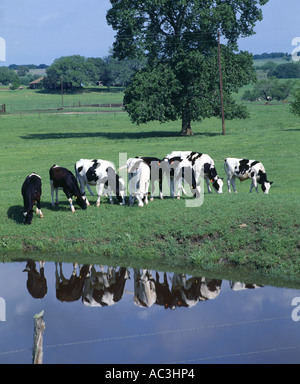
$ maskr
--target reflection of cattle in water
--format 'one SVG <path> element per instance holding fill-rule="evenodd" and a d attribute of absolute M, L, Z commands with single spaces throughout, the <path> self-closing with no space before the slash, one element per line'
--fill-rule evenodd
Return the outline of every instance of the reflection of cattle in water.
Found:
<path fill-rule="evenodd" d="M 151 271 L 144 269 L 140 270 L 134 270 L 134 304 L 140 307 L 150 307 L 156 303 L 157 297 L 155 282 L 152 276 Z"/>
<path fill-rule="evenodd" d="M 159 305 L 163 306 L 166 308 L 174 309 L 175 307 L 175 303 L 171 292 L 169 286 L 167 279 L 167 275 L 165 271 L 164 274 L 164 278 L 162 283 L 159 282 L 159 275 L 157 271 L 156 274 L 156 278 L 155 285 L 157 298 L 156 300 L 156 304 Z"/>
<path fill-rule="evenodd" d="M 79 300 L 82 295 L 83 289 L 85 282 L 86 278 L 89 273 L 89 265 L 83 265 L 80 269 L 78 277 L 77 274 L 77 263 L 73 264 L 73 271 L 70 279 L 66 279 L 63 274 L 62 267 L 62 263 L 59 263 L 59 271 L 58 273 L 57 263 L 55 263 L 56 269 L 55 275 L 56 277 L 56 295 L 57 299 L 63 302 L 70 302 Z"/>
<path fill-rule="evenodd" d="M 219 294 L 221 290 L 221 288 L 222 280 L 214 279 L 210 279 L 202 278 L 201 281 L 200 298 L 199 296 L 200 301 L 209 300 L 215 299 Z"/>
<path fill-rule="evenodd" d="M 220 294 L 222 280 L 211 279 L 207 279 L 199 277 L 191 277 L 186 280 L 186 275 L 182 274 L 178 274 L 174 273 L 172 281 L 172 293 L 177 306 L 180 307 L 192 307 L 196 305 L 198 301 L 202 301 L 214 299 Z"/>
<path fill-rule="evenodd" d="M 186 280 L 186 275 L 174 273 L 172 281 L 172 293 L 176 301 L 176 305 L 179 307 L 183 306 L 184 307 L 190 307 L 195 306 L 198 301 L 200 294 L 201 279 L 196 277 L 192 277 Z"/>
<path fill-rule="evenodd" d="M 108 267 L 107 272 L 104 272 L 103 266 L 101 266 L 101 271 L 97 273 L 95 266 L 92 266 L 90 276 L 86 280 L 82 300 L 85 305 L 92 306 L 110 306 L 120 301 L 123 295 L 125 286 L 126 280 L 130 278 L 128 270 L 122 266 L 117 272 L 115 267 Z"/>
<path fill-rule="evenodd" d="M 47 281 L 44 275 L 44 266 L 45 262 L 39 262 L 40 273 L 36 269 L 36 265 L 35 261 L 31 260 L 28 260 L 26 267 L 23 271 L 24 272 L 28 272 L 27 288 L 32 297 L 38 299 L 43 298 L 46 296 L 47 292 Z"/>
<path fill-rule="evenodd" d="M 240 282 L 230 281 L 230 286 L 233 291 L 239 291 L 249 289 L 255 289 L 263 287 L 263 285 L 251 284 Z"/>

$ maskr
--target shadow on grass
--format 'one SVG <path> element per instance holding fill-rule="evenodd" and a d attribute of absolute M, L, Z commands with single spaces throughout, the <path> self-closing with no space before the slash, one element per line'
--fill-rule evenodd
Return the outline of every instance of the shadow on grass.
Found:
<path fill-rule="evenodd" d="M 7 217 L 18 224 L 23 224 L 24 217 L 23 214 L 23 206 L 19 205 L 15 205 L 17 206 L 11 206 L 7 211 Z"/>
<path fill-rule="evenodd" d="M 154 138 L 182 137 L 179 132 L 161 131 L 160 132 L 154 131 L 148 131 L 146 132 L 80 132 L 76 133 L 72 132 L 53 133 L 37 134 L 28 134 L 24 136 L 19 137 L 25 140 L 48 140 L 71 139 L 94 138 L 100 137 L 110 140 L 139 139 Z M 194 136 L 209 136 L 207 137 L 220 136 L 222 133 L 209 132 L 205 132 L 203 133 L 195 133 Z"/>
<path fill-rule="evenodd" d="M 19 205 L 14 205 L 16 206 L 11 206 L 7 211 L 7 217 L 11 220 L 18 224 L 23 224 L 24 219 L 23 212 L 23 206 Z M 70 211 L 70 205 L 68 201 L 60 201 L 58 206 L 56 206 L 53 208 L 51 203 L 49 202 L 41 202 L 41 210 L 62 211 Z M 79 206 L 75 204 L 75 209 L 80 209 L 80 207 Z M 37 216 L 34 210 L 34 217 Z"/>

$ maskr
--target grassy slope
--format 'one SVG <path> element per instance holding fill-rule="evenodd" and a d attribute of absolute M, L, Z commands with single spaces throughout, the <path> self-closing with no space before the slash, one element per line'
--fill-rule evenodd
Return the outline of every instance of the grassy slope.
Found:
<path fill-rule="evenodd" d="M 300 275 L 299 248 L 299 178 L 294 176 L 299 174 L 299 120 L 290 114 L 288 105 L 249 105 L 251 120 L 226 122 L 226 136 L 220 135 L 221 125 L 219 120 L 213 119 L 194 125 L 195 136 L 187 138 L 178 136 L 179 122 L 162 125 L 155 123 L 140 127 L 133 126 L 126 114 L 13 116 L 0 116 L 1 139 L 0 164 L 1 179 L 0 222 L 0 250 L 5 261 L 25 254 L 11 255 L 13 251 L 23 251 L 35 258 L 56 259 L 55 253 L 65 260 L 105 263 L 104 259 L 124 264 L 147 263 L 153 267 L 178 268 L 190 271 L 202 269 L 209 273 L 223 273 L 238 269 L 245 273 L 255 272 L 257 279 L 261 274 L 275 279 L 298 280 Z M 237 183 L 238 194 L 227 194 L 225 186 L 223 195 L 205 193 L 204 205 L 197 208 L 186 208 L 186 200 L 156 199 L 145 208 L 112 206 L 104 199 L 101 208 L 97 209 L 94 204 L 86 211 L 77 210 L 74 216 L 70 211 L 65 197 L 61 194 L 61 204 L 55 212 L 50 207 L 51 198 L 47 171 L 54 162 L 73 170 L 74 162 L 82 157 L 110 159 L 118 166 L 119 153 L 127 153 L 128 157 L 138 155 L 151 155 L 161 157 L 175 149 L 192 150 L 210 154 L 214 158 L 218 172 L 224 177 L 223 161 L 226 156 L 247 157 L 260 160 L 264 163 L 270 180 L 274 181 L 270 195 L 249 194 L 250 182 Z M 31 226 L 23 226 L 21 214 L 22 204 L 20 189 L 26 175 L 34 171 L 39 173 L 43 180 L 43 196 L 42 203 L 45 219 L 41 220 L 35 217 Z M 247 228 L 240 228 L 240 224 L 246 224 Z M 91 197 L 91 202 L 95 204 L 96 198 Z"/>

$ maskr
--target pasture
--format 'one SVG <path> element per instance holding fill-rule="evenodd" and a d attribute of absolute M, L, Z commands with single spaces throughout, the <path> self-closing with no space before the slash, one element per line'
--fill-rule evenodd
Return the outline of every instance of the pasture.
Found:
<path fill-rule="evenodd" d="M 0 207 L 0 252 L 1 261 L 30 258 L 95 264 L 142 265 L 152 268 L 168 270 L 184 270 L 189 273 L 198 270 L 223 277 L 238 271 L 246 278 L 260 280 L 267 278 L 279 284 L 292 284 L 300 279 L 299 192 L 299 176 L 300 120 L 290 113 L 288 103 L 277 103 L 266 105 L 259 103 L 248 104 L 251 119 L 226 121 L 226 136 L 221 135 L 221 121 L 213 118 L 193 125 L 194 137 L 179 137 L 180 121 L 161 125 L 157 122 L 137 127 L 131 123 L 127 114 L 119 110 L 99 114 L 99 109 L 88 114 L 72 113 L 23 113 L 0 115 L 1 146 L 0 157 L 1 170 L 0 187 L 1 192 Z M 75 204 L 76 212 L 72 215 L 66 197 L 60 192 L 60 206 L 52 210 L 48 170 L 54 163 L 74 171 L 74 163 L 81 158 L 100 158 L 112 161 L 119 167 L 119 153 L 126 153 L 128 157 L 141 156 L 155 156 L 161 158 L 173 150 L 191 150 L 209 154 L 214 160 L 219 175 L 224 178 L 223 195 L 208 194 L 205 185 L 203 206 L 191 208 L 186 207 L 188 197 L 177 200 L 168 197 L 161 201 L 157 198 L 146 207 L 110 205 L 107 198 L 102 198 L 100 208 L 96 207 L 96 196 L 88 196 L 91 206 L 84 212 Z M 224 159 L 231 156 L 256 159 L 264 164 L 269 180 L 274 182 L 268 196 L 261 192 L 249 194 L 250 181 L 236 183 L 238 194 L 228 194 L 223 166 Z M 34 216 L 31 226 L 23 226 L 21 186 L 26 176 L 34 171 L 42 177 L 42 198 L 41 203 L 44 219 Z M 34 91 L 24 90 L 34 102 L 38 102 L 44 95 Z M 122 94 L 105 94 L 106 101 L 111 96 L 111 102 L 122 102 Z M 15 100 L 8 90 L 10 99 L 7 103 L 4 93 L 0 92 L 0 103 L 12 104 Z M 99 93 L 89 90 L 90 100 L 99 97 Z M 78 102 L 80 95 L 71 95 L 73 104 Z M 49 96 L 60 104 L 60 95 Z M 16 95 L 16 104 L 24 96 Z"/>

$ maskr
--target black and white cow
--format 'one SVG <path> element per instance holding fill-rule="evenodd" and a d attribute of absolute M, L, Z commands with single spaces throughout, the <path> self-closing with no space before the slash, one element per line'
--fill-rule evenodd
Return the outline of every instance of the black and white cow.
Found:
<path fill-rule="evenodd" d="M 86 186 L 91 195 L 93 195 L 90 186 L 95 184 L 98 196 L 96 204 L 98 208 L 100 205 L 100 199 L 103 193 L 103 190 L 107 185 L 109 197 L 111 203 L 113 202 L 111 192 L 113 191 L 117 197 L 122 199 L 121 204 L 125 204 L 125 183 L 123 179 L 117 174 L 113 163 L 109 161 L 99 159 L 97 160 L 81 159 L 75 163 L 75 173 L 80 185 L 80 190 L 83 195 L 85 195 L 85 188 Z M 88 206 L 90 202 L 86 199 Z"/>
<path fill-rule="evenodd" d="M 172 152 L 168 154 L 162 159 L 161 166 L 162 171 L 163 175 L 167 180 L 170 189 L 170 193 L 173 198 L 175 194 L 174 188 L 175 190 L 174 181 L 174 174 L 175 170 L 181 161 L 191 154 L 191 151 L 172 151 Z M 180 188 L 185 195 L 186 193 L 181 183 Z"/>
<path fill-rule="evenodd" d="M 187 159 L 191 164 L 195 172 L 195 176 L 197 183 L 199 180 L 200 175 L 201 177 L 202 171 L 205 180 L 207 184 L 208 192 L 212 193 L 210 185 L 210 181 L 214 189 L 218 194 L 222 193 L 223 184 L 223 180 L 218 175 L 213 159 L 209 155 L 196 152 L 191 152 Z"/>
<path fill-rule="evenodd" d="M 150 176 L 151 188 L 150 201 L 153 201 L 154 197 L 155 187 L 155 182 L 159 182 L 159 195 L 161 199 L 163 199 L 162 190 L 162 183 L 163 171 L 161 165 L 162 160 L 156 157 L 143 156 L 139 157 L 135 157 L 141 159 L 149 166 L 150 170 Z"/>
<path fill-rule="evenodd" d="M 224 162 L 224 169 L 227 174 L 227 184 L 229 193 L 231 192 L 230 185 L 232 185 L 234 192 L 237 193 L 235 185 L 235 179 L 237 178 L 241 181 L 251 179 L 252 183 L 251 182 L 250 193 L 254 187 L 258 193 L 258 184 L 261 184 L 262 191 L 266 194 L 268 194 L 271 186 L 274 183 L 268 181 L 265 169 L 262 163 L 258 161 L 254 160 L 243 159 L 233 158 L 226 158 Z"/>
<path fill-rule="evenodd" d="M 129 176 L 128 181 L 129 179 L 128 187 L 129 185 L 129 202 L 131 206 L 137 197 L 139 207 L 143 207 L 144 204 L 148 205 L 148 194 L 150 182 L 150 168 L 148 164 L 141 158 L 129 158 L 126 162 L 127 171 Z"/>
<path fill-rule="evenodd" d="M 75 177 L 71 171 L 65 168 L 61 167 L 57 165 L 53 165 L 49 170 L 52 201 L 52 207 L 54 207 L 54 190 L 56 193 L 56 204 L 57 206 L 59 201 L 58 198 L 58 190 L 61 188 L 69 200 L 71 211 L 75 213 L 75 207 L 74 209 L 72 197 L 74 196 L 78 204 L 82 209 L 86 209 L 87 205 L 85 196 L 81 193 Z"/>
<path fill-rule="evenodd" d="M 23 197 L 24 205 L 23 213 L 24 219 L 24 224 L 31 224 L 33 216 L 33 208 L 36 204 L 36 213 L 42 218 L 44 217 L 42 211 L 41 212 L 40 200 L 42 193 L 42 186 L 41 177 L 34 173 L 27 176 L 22 186 L 21 192 Z"/>
<path fill-rule="evenodd" d="M 199 182 L 200 176 L 203 176 L 207 184 L 208 192 L 212 193 L 210 183 L 211 181 L 214 188 L 217 193 L 222 193 L 223 181 L 218 175 L 213 159 L 209 155 L 191 151 L 175 151 L 165 157 L 168 161 L 170 167 L 174 166 L 174 173 L 170 172 L 170 178 L 171 194 L 174 195 L 174 180 L 172 184 L 172 175 L 177 183 L 177 198 L 180 198 L 180 189 L 185 193 L 185 192 L 182 186 L 182 179 L 185 179 L 191 185 L 191 189 L 196 192 L 194 195 L 199 196 L 201 192 Z M 189 175 L 188 178 L 184 175 Z"/>

